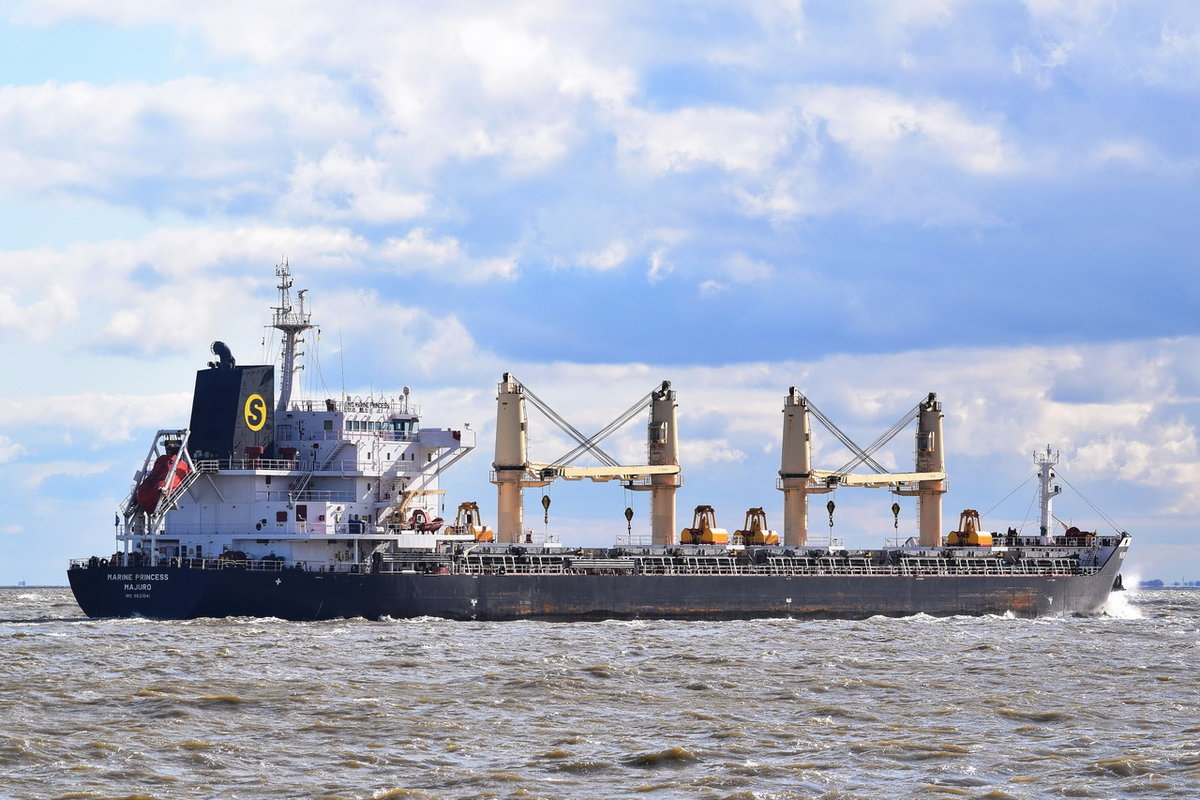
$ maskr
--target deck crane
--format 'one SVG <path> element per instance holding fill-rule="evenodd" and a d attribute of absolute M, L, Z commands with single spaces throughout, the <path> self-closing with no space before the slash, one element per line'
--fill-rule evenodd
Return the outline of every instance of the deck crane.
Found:
<path fill-rule="evenodd" d="M 829 492 L 838 487 L 890 488 L 894 494 L 919 497 L 920 530 L 919 541 L 922 546 L 941 546 L 941 495 L 945 493 L 945 470 L 941 405 L 932 392 L 865 450 L 856 444 L 793 386 L 785 398 L 783 440 L 779 487 L 784 494 L 784 546 L 807 545 L 807 495 Z M 915 419 L 918 423 L 915 472 L 890 473 L 873 458 L 874 454 Z M 810 416 L 815 418 L 854 454 L 854 458 L 834 471 L 812 469 Z M 855 473 L 850 471 L 864 464 L 873 473 Z"/>
<path fill-rule="evenodd" d="M 584 435 L 509 373 L 504 373 L 498 388 L 497 405 L 496 450 L 492 480 L 498 491 L 498 540 L 510 543 L 519 541 L 523 525 L 522 492 L 524 488 L 544 486 L 557 479 L 605 481 L 619 479 L 631 490 L 651 491 L 651 523 L 653 544 L 675 544 L 675 491 L 681 485 L 678 453 L 675 394 L 667 380 L 591 437 Z M 578 443 L 572 450 L 552 462 L 530 462 L 527 456 L 527 428 L 526 401 Z M 649 407 L 650 414 L 648 437 L 649 456 L 647 465 L 621 465 L 599 446 L 602 441 Z M 573 467 L 573 461 L 589 453 L 603 466 L 591 467 Z"/>

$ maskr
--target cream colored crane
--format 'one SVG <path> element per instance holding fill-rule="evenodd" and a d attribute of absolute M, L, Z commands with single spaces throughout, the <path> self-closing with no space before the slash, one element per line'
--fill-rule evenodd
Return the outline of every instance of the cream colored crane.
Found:
<path fill-rule="evenodd" d="M 675 491 L 680 486 L 675 395 L 666 381 L 594 435 L 585 436 L 510 374 L 505 372 L 498 388 L 495 462 L 492 481 L 498 488 L 498 538 L 503 544 L 520 541 L 523 523 L 523 488 L 544 486 L 555 479 L 605 481 L 618 479 L 626 482 L 627 489 L 651 491 L 651 515 L 652 541 L 656 544 L 673 544 L 675 535 Z M 532 462 L 528 460 L 526 400 L 578 443 L 574 449 L 553 462 Z M 651 409 L 648 433 L 649 464 L 632 466 L 620 464 L 600 448 L 599 443 L 647 408 Z M 575 467 L 571 463 L 588 452 L 604 465 L 596 467 Z"/>
<path fill-rule="evenodd" d="M 889 487 L 896 495 L 918 496 L 920 523 L 919 543 L 924 546 L 940 546 L 942 521 L 941 496 L 945 491 L 945 470 L 941 405 L 933 392 L 866 449 L 860 448 L 802 395 L 795 387 L 791 387 L 783 408 L 784 424 L 779 489 L 784 492 L 784 545 L 801 546 L 807 544 L 808 494 L 828 493 L 838 486 L 876 488 Z M 891 473 L 874 460 L 873 455 L 914 419 L 918 422 L 915 472 Z M 851 461 L 836 470 L 817 470 L 812 468 L 810 414 L 856 455 Z M 850 471 L 862 463 L 873 470 L 873 474 L 854 473 Z"/>

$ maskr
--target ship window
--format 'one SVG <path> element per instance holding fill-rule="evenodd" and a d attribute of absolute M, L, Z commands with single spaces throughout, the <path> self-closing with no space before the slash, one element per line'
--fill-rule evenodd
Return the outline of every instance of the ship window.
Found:
<path fill-rule="evenodd" d="M 285 510 L 277 511 L 276 518 L 276 522 L 287 522 L 287 513 Z"/>
<path fill-rule="evenodd" d="M 299 503 L 296 507 L 296 521 L 303 522 L 307 520 L 307 506 Z"/>
<path fill-rule="evenodd" d="M 323 431 L 333 431 L 333 419 L 325 419 L 324 422 Z"/>

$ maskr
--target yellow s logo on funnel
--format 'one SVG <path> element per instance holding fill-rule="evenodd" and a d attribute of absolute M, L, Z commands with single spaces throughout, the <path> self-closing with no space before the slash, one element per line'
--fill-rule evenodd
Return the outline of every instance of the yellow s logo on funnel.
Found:
<path fill-rule="evenodd" d="M 267 410 L 264 398 L 260 395 L 256 393 L 250 395 L 246 400 L 244 407 L 244 417 L 247 427 L 252 431 L 257 432 L 263 428 L 267 420 Z"/>

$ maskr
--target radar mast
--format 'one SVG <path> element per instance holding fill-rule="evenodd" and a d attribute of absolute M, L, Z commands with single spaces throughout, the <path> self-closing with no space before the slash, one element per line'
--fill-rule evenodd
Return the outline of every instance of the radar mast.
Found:
<path fill-rule="evenodd" d="M 1040 544 L 1045 545 L 1051 544 L 1050 531 L 1050 524 L 1052 517 L 1052 501 L 1055 496 L 1061 493 L 1061 487 L 1052 482 L 1056 476 L 1052 469 L 1059 463 L 1059 451 L 1054 452 L 1048 443 L 1044 453 L 1034 452 L 1034 462 L 1038 469 L 1040 518 L 1039 522 Z"/>
<path fill-rule="evenodd" d="M 277 266 L 275 271 L 278 278 L 279 305 L 273 308 L 274 313 L 271 326 L 283 333 L 281 360 L 280 391 L 277 406 L 277 412 L 285 412 L 289 404 L 292 391 L 294 374 L 304 366 L 295 364 L 297 357 L 304 354 L 296 349 L 297 344 L 304 341 L 299 335 L 313 327 L 310 321 L 311 315 L 304 309 L 304 295 L 308 290 L 300 290 L 297 294 L 298 309 L 293 306 L 290 290 L 293 284 L 287 259 Z"/>

